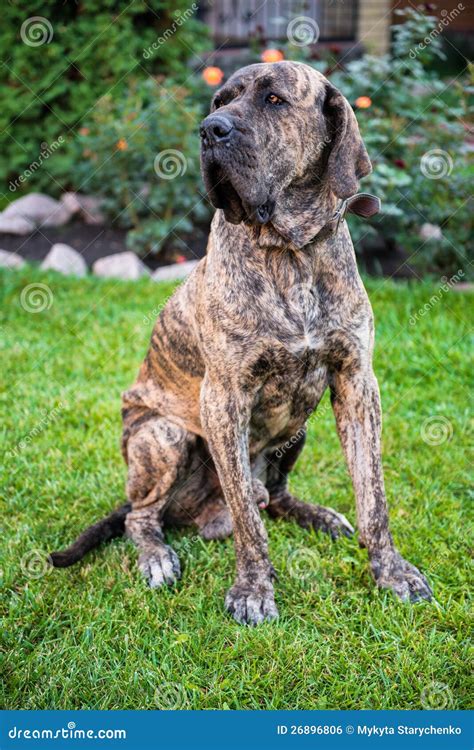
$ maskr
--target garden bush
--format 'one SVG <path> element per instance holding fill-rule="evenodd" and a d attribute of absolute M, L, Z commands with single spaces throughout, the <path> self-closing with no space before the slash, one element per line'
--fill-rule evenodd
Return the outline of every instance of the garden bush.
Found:
<path fill-rule="evenodd" d="M 120 97 L 131 74 L 146 79 L 149 74 L 165 73 L 184 81 L 190 74 L 186 65 L 193 53 L 199 53 L 206 44 L 206 28 L 192 16 L 195 6 L 186 0 L 151 0 L 147 3 L 142 0 L 83 0 L 79 3 L 53 0 L 32 0 L 27 5 L 4 3 L 0 31 L 0 42 L 6 57 L 0 69 L 0 83 L 2 87 L 2 107 L 0 113 L 0 173 L 6 182 L 13 181 L 53 144 L 62 144 L 28 179 L 27 189 L 44 189 L 49 193 L 58 193 L 63 189 L 78 185 L 75 179 L 75 134 L 84 119 L 90 119 L 96 101 L 105 94 L 112 93 L 116 99 Z"/>
<path fill-rule="evenodd" d="M 209 219 L 209 208 L 203 200 L 199 169 L 198 122 L 207 109 L 212 92 L 190 68 L 190 56 L 207 44 L 202 24 L 188 15 L 184 0 L 155 2 L 151 7 L 137 0 L 129 6 L 109 0 L 60 5 L 49 0 L 30 4 L 28 13 L 45 15 L 52 24 L 53 39 L 39 47 L 20 42 L 25 13 L 6 5 L 0 38 L 12 53 L 0 75 L 6 85 L 0 128 L 12 123 L 12 138 L 3 137 L 0 168 L 11 179 L 36 158 L 42 145 L 65 139 L 46 163 L 29 178 L 27 188 L 42 188 L 51 194 L 66 188 L 86 190 L 101 195 L 110 220 L 127 229 L 130 248 L 142 254 L 160 252 L 168 237 L 178 248 L 184 238 Z M 472 203 L 468 198 L 473 173 L 467 123 L 472 120 L 473 67 L 453 80 L 442 76 L 443 46 L 436 18 L 417 9 L 404 10 L 404 23 L 394 26 L 392 52 L 379 58 L 369 55 L 341 64 L 336 46 L 321 54 L 318 47 L 285 46 L 284 57 L 304 60 L 328 76 L 353 104 L 375 170 L 363 183 L 363 189 L 379 195 L 383 211 L 369 223 L 351 216 L 350 220 L 357 251 L 374 240 L 388 249 L 402 248 L 419 271 L 452 274 L 462 268 L 467 278 L 472 274 Z M 263 39 L 258 47 L 254 39 L 249 50 L 250 58 L 259 59 L 264 45 L 279 46 Z M 426 230 L 421 232 L 422 224 L 436 225 Z M 180 179 L 166 179 L 176 172 Z"/>
<path fill-rule="evenodd" d="M 89 126 L 81 128 L 79 138 L 82 154 L 78 175 L 81 182 L 87 190 L 103 198 L 103 207 L 115 225 L 131 229 L 126 238 L 130 248 L 142 255 L 159 252 L 166 237 L 171 239 L 175 247 L 180 247 L 184 235 L 191 234 L 195 225 L 206 221 L 210 214 L 208 204 L 202 197 L 199 158 L 199 123 L 203 114 L 194 92 L 169 80 L 148 78 L 131 82 L 126 93 L 118 98 L 110 94 L 102 98 L 95 108 Z"/>
<path fill-rule="evenodd" d="M 364 56 L 332 74 L 331 79 L 340 88 L 355 107 L 360 128 L 374 166 L 373 173 L 363 182 L 363 189 L 377 194 L 382 200 L 382 213 L 369 224 L 351 217 L 351 226 L 356 242 L 369 233 L 379 232 L 389 246 L 402 246 L 410 255 L 410 263 L 422 271 L 454 273 L 460 268 L 469 276 L 473 256 L 472 233 L 472 202 L 469 198 L 473 174 L 472 153 L 469 149 L 467 123 L 472 115 L 473 67 L 469 68 L 470 80 L 464 74 L 453 80 L 442 80 L 433 62 L 443 57 L 441 37 L 432 34 L 438 20 L 415 9 L 406 9 L 404 23 L 393 27 L 393 53 L 382 57 Z M 433 231 L 431 239 L 423 239 L 419 231 L 424 223 L 433 224 L 442 231 Z M 357 107 L 357 101 L 369 106 Z"/>

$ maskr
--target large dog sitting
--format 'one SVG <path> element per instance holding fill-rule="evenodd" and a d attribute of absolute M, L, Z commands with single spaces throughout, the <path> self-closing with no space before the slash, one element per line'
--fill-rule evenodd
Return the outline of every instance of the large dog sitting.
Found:
<path fill-rule="evenodd" d="M 215 94 L 210 115 L 202 122 L 202 170 L 207 191 L 215 209 L 206 257 L 167 303 L 152 332 L 151 345 L 134 386 L 123 395 L 123 452 L 128 465 L 128 504 L 86 531 L 69 550 L 51 555 L 55 566 L 69 565 L 102 540 L 126 531 L 139 548 L 139 566 L 152 588 L 174 583 L 181 573 L 177 554 L 165 543 L 164 530 L 168 525 L 197 525 L 206 540 L 234 535 L 237 565 L 236 581 L 226 596 L 226 606 L 238 622 L 254 624 L 277 616 L 266 532 L 258 510 L 265 507 L 271 516 L 292 519 L 304 527 L 322 530 L 334 537 L 353 532 L 347 520 L 334 510 L 298 500 L 288 491 L 288 476 L 304 444 L 305 423 L 329 386 L 338 431 L 355 490 L 360 542 L 367 549 L 374 578 L 379 586 L 392 589 L 402 599 L 430 598 L 431 592 L 424 576 L 397 552 L 390 533 L 381 462 L 381 415 L 378 385 L 372 369 L 373 323 L 371 307 L 357 270 L 353 247 L 342 212 L 352 202 L 354 211 L 371 214 L 370 197 L 339 203 L 357 194 L 358 180 L 372 168 L 349 103 L 322 75 L 303 63 L 254 64 L 239 71 Z"/>

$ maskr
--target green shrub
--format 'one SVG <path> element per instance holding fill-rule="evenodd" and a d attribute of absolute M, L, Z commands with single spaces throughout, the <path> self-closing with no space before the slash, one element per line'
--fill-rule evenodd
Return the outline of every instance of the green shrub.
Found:
<path fill-rule="evenodd" d="M 166 73 L 184 81 L 190 73 L 185 64 L 193 53 L 199 53 L 206 44 L 206 28 L 190 15 L 194 7 L 186 0 L 114 0 L 83 0 L 79 3 L 53 0 L 32 0 L 27 4 L 4 3 L 0 31 L 0 43 L 6 57 L 0 69 L 0 82 L 2 89 L 2 106 L 0 112 L 0 174 L 5 181 L 14 180 L 35 161 L 45 144 L 49 146 L 63 139 L 62 145 L 28 178 L 27 189 L 45 188 L 50 194 L 78 184 L 75 178 L 75 133 L 85 118 L 89 120 L 97 99 L 111 92 L 118 99 L 131 74 L 146 79 L 149 74 Z"/>
<path fill-rule="evenodd" d="M 127 93 L 117 98 L 110 94 L 103 97 L 94 109 L 89 126 L 80 130 L 79 142 L 82 152 L 82 159 L 78 158 L 78 177 L 87 190 L 103 198 L 106 212 L 116 225 L 131 229 L 127 237 L 129 247 L 140 254 L 155 253 L 159 251 L 165 238 L 170 237 L 178 247 L 183 235 L 192 233 L 194 223 L 199 223 L 209 218 L 209 209 L 201 194 L 198 132 L 202 111 L 189 90 L 167 81 L 149 78 L 130 83 Z"/>
<path fill-rule="evenodd" d="M 397 244 L 408 250 L 411 256 L 410 262 L 421 270 L 450 273 L 462 268 L 468 276 L 473 255 L 472 236 L 472 203 L 469 199 L 473 174 L 472 155 L 467 146 L 467 123 L 473 114 L 468 99 L 473 90 L 472 81 L 466 86 L 466 74 L 453 82 L 441 79 L 433 66 L 434 59 L 443 57 L 441 39 L 433 31 L 439 23 L 435 17 L 425 15 L 418 10 L 407 9 L 405 23 L 394 27 L 393 55 L 381 57 L 365 56 L 349 63 L 343 71 L 336 72 L 331 78 L 353 105 L 360 96 L 370 97 L 372 104 L 368 109 L 355 108 L 360 128 L 374 166 L 373 172 L 363 183 L 363 189 L 377 194 L 382 200 L 382 213 L 369 224 L 351 217 L 351 226 L 356 242 L 368 233 L 378 231 L 389 244 Z M 418 234 L 423 223 L 430 223 L 441 227 L 442 236 L 438 239 L 422 240 Z"/>

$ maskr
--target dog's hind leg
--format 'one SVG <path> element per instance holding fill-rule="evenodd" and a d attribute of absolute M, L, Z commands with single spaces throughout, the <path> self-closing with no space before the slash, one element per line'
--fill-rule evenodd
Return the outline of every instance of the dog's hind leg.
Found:
<path fill-rule="evenodd" d="M 172 585 L 180 576 L 180 566 L 178 558 L 173 549 L 164 542 L 163 521 L 166 508 L 175 501 L 192 468 L 193 450 L 197 438 L 185 430 L 153 412 L 149 412 L 136 418 L 135 424 L 130 420 L 125 434 L 124 451 L 128 466 L 127 495 L 132 508 L 127 516 L 125 524 L 127 534 L 137 545 L 139 552 L 138 566 L 151 587 L 155 588 L 165 584 Z"/>
<path fill-rule="evenodd" d="M 218 496 L 211 499 L 204 504 L 202 510 L 199 515 L 195 518 L 195 522 L 199 529 L 200 536 L 207 541 L 228 538 L 232 533 L 233 529 L 231 515 L 222 497 Z"/>
<path fill-rule="evenodd" d="M 331 508 L 305 502 L 293 496 L 288 489 L 288 476 L 295 464 L 303 448 L 306 436 L 305 432 L 301 432 L 295 440 L 279 449 L 267 457 L 267 488 L 269 492 L 269 504 L 267 509 L 270 516 L 274 518 L 284 518 L 294 521 L 304 528 L 319 530 L 326 532 L 334 539 L 341 535 L 351 536 L 353 532 L 352 527 L 344 516 Z"/>
<path fill-rule="evenodd" d="M 215 495 L 203 504 L 202 509 L 195 521 L 199 529 L 200 534 L 206 541 L 210 540 L 223 539 L 228 537 L 233 533 L 232 517 L 222 495 Z M 266 508 L 269 501 L 268 491 L 259 479 L 253 478 L 252 482 L 253 488 L 254 499 L 260 509 Z"/>

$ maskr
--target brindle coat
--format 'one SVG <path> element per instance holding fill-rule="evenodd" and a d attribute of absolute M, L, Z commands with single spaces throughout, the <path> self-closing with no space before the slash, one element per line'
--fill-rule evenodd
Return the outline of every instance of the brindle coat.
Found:
<path fill-rule="evenodd" d="M 234 74 L 215 95 L 210 115 L 202 123 L 202 169 L 206 187 L 216 209 L 206 255 L 186 282 L 179 287 L 158 318 L 151 337 L 151 345 L 134 386 L 123 395 L 123 453 L 128 465 L 127 495 L 132 508 L 126 517 L 126 531 L 139 547 L 139 565 L 151 587 L 174 583 L 180 574 L 179 558 L 163 538 L 166 525 L 196 524 L 206 540 L 234 534 L 237 566 L 236 581 L 226 596 L 226 606 L 238 622 L 254 624 L 277 616 L 266 532 L 258 508 L 266 507 L 272 517 L 288 517 L 305 527 L 324 530 L 335 537 L 353 532 L 347 520 L 334 510 L 300 501 L 288 491 L 288 476 L 304 444 L 304 426 L 329 385 L 337 428 L 354 486 L 361 545 L 366 546 L 377 585 L 391 589 L 403 599 L 430 598 L 430 589 L 422 573 L 400 556 L 390 535 L 381 461 L 381 414 L 378 388 L 372 365 L 374 331 L 371 307 L 360 278 L 346 222 L 323 239 L 315 237 L 332 216 L 339 201 L 357 192 L 358 180 L 372 169 L 353 112 L 344 97 L 320 74 L 304 64 L 283 62 L 248 66 Z"/>

